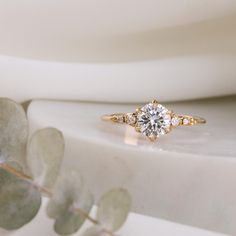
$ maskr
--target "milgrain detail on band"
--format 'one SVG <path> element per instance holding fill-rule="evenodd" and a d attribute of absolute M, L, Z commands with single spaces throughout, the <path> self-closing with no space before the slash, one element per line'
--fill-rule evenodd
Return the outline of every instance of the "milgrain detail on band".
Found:
<path fill-rule="evenodd" d="M 116 113 L 102 116 L 102 120 L 111 121 L 118 123 L 124 123 L 133 126 L 137 132 L 139 132 L 146 136 L 152 141 L 156 140 L 160 136 L 169 133 L 174 127 L 183 126 L 190 126 L 198 124 L 202 124 L 207 123 L 205 119 L 200 117 L 188 115 L 184 115 L 176 114 L 172 111 L 167 109 L 167 108 L 160 104 L 155 100 L 140 108 L 137 108 L 135 112 L 131 113 Z"/>

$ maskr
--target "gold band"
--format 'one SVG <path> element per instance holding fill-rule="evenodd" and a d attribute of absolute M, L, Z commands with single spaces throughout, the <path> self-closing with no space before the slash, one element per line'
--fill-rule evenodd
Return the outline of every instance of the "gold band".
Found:
<path fill-rule="evenodd" d="M 128 113 L 116 113 L 108 115 L 104 115 L 100 118 L 102 118 L 102 120 L 106 121 L 110 121 L 118 123 L 127 123 L 125 122 L 125 118 L 127 114 Z"/>
<path fill-rule="evenodd" d="M 204 118 L 196 116 L 186 115 L 179 115 L 172 113 L 172 116 L 180 119 L 180 121 L 179 125 L 190 125 L 201 124 L 205 124 L 206 122 L 206 120 Z M 107 121 L 111 121 L 117 123 L 122 123 L 129 124 L 127 117 L 132 113 L 115 113 L 108 115 L 108 114 L 101 116 L 102 120 Z"/>

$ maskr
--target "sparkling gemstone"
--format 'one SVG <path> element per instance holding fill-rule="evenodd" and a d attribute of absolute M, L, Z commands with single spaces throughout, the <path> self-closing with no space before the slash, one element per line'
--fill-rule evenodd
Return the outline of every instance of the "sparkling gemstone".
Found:
<path fill-rule="evenodd" d="M 186 118 L 183 119 L 183 124 L 186 125 L 190 124 L 189 123 L 189 120 Z"/>
<path fill-rule="evenodd" d="M 177 117 L 173 117 L 171 121 L 171 124 L 174 126 L 178 126 L 180 123 L 180 119 Z"/>
<path fill-rule="evenodd" d="M 132 113 L 128 113 L 126 117 L 127 121 L 128 124 L 132 125 L 136 123 L 136 116 Z"/>
<path fill-rule="evenodd" d="M 170 127 L 171 123 L 171 117 L 169 114 L 168 109 L 163 106 L 161 104 L 151 103 L 150 103 L 141 108 L 141 109 L 137 116 L 137 125 L 141 132 L 145 135 L 149 137 L 157 137 L 161 135 L 163 135 L 167 133 Z"/>

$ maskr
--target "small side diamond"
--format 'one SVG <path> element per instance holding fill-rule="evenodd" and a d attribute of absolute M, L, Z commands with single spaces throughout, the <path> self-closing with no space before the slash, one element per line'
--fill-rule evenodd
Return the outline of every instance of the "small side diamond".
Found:
<path fill-rule="evenodd" d="M 176 127 L 177 126 L 180 124 L 180 119 L 177 117 L 173 117 L 171 121 L 171 124 Z"/>
<path fill-rule="evenodd" d="M 136 116 L 132 113 L 128 113 L 126 117 L 127 123 L 127 124 L 132 125 L 134 125 L 136 122 Z"/>
<path fill-rule="evenodd" d="M 117 122 L 122 123 L 124 122 L 124 117 L 122 116 L 118 116 L 117 118 Z"/>
<path fill-rule="evenodd" d="M 126 122 L 123 120 L 126 118 L 121 114 L 122 115 L 118 114 L 114 114 L 112 118 L 112 120 L 115 122 L 122 123 Z"/>
<path fill-rule="evenodd" d="M 183 124 L 185 125 L 189 125 L 189 121 L 190 123 L 189 119 L 185 118 L 183 120 Z"/>

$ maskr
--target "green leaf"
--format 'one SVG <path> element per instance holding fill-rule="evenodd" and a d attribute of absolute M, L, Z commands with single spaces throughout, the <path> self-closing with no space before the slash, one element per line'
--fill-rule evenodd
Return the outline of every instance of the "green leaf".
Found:
<path fill-rule="evenodd" d="M 60 171 L 61 164 L 64 154 L 64 139 L 62 133 L 58 130 L 54 128 L 45 128 L 35 132 L 30 139 L 28 143 L 27 155 L 27 159 L 28 165 L 35 182 L 39 185 L 44 187 L 50 189 L 54 186 Z"/>
<path fill-rule="evenodd" d="M 8 230 L 12 230 L 20 228 L 24 225 L 31 221 L 36 215 L 41 205 L 41 195 L 38 189 L 28 182 L 19 178 L 8 172 L 0 168 L 0 227 Z"/>
<path fill-rule="evenodd" d="M 9 160 L 13 160 L 21 164 L 25 170 L 27 166 L 25 157 L 26 153 L 26 146 L 28 135 L 28 124 L 25 112 L 22 106 L 11 100 L 6 98 L 0 98 L 0 152 L 0 156 L 1 162 Z"/>
<path fill-rule="evenodd" d="M 86 230 L 82 235 L 83 236 L 109 236 L 111 235 L 103 231 L 101 227 L 99 226 L 92 226 Z"/>
<path fill-rule="evenodd" d="M 129 212 L 131 205 L 131 199 L 130 195 L 127 190 L 119 188 L 120 189 L 114 189 L 104 194 L 101 198 L 98 204 L 97 219 L 103 227 L 113 232 L 117 231 L 124 223 L 125 222 Z"/>
<path fill-rule="evenodd" d="M 80 176 L 77 171 L 71 171 L 64 172 L 60 175 L 54 189 L 53 196 L 48 205 L 47 210 L 48 216 L 55 219 L 54 229 L 58 234 L 63 235 L 68 235 L 74 233 L 79 230 L 79 229 L 83 224 L 86 219 L 85 215 L 88 215 L 91 209 L 94 202 L 93 197 L 84 184 Z M 74 210 L 76 209 L 80 209 L 80 211 Z"/>

